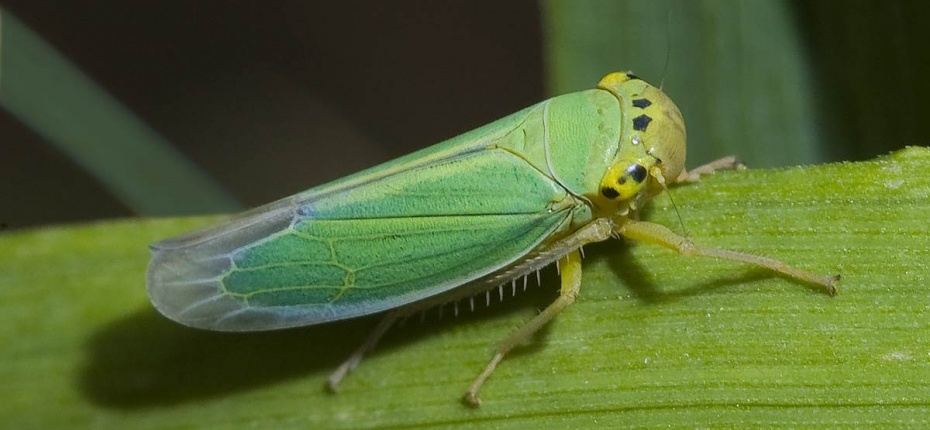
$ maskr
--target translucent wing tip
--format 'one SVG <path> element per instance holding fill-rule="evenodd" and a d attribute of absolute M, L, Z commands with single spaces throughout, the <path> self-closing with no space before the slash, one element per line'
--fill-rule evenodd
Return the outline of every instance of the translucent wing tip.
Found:
<path fill-rule="evenodd" d="M 294 311 L 282 310 L 274 307 L 262 308 L 251 307 L 245 300 L 227 293 L 222 283 L 223 277 L 233 269 L 232 256 L 236 251 L 288 226 L 295 210 L 288 198 L 256 209 L 211 226 L 151 244 L 152 257 L 147 269 L 146 280 L 148 295 L 155 308 L 168 318 L 189 327 L 220 331 L 252 331 L 276 329 L 300 324 Z"/>
<path fill-rule="evenodd" d="M 154 307 L 166 317 L 186 326 L 207 330 L 235 332 L 273 330 L 316 323 L 320 318 L 304 309 L 284 307 L 252 307 L 244 300 L 226 292 L 222 283 L 222 277 L 232 269 L 231 259 L 226 255 L 209 252 L 212 244 L 206 243 L 184 247 L 178 241 L 172 241 L 169 247 L 152 246 L 152 258 L 147 269 L 146 280 L 148 295 Z"/>
<path fill-rule="evenodd" d="M 224 293 L 219 276 L 230 268 L 229 259 L 219 258 L 206 261 L 192 259 L 188 251 L 183 248 L 177 249 L 159 249 L 157 244 L 152 246 L 153 255 L 148 267 L 146 276 L 147 292 L 152 303 L 157 310 L 170 319 L 187 326 L 204 329 L 230 331 L 238 331 L 242 330 L 222 324 L 224 317 L 243 308 L 243 303 Z"/>

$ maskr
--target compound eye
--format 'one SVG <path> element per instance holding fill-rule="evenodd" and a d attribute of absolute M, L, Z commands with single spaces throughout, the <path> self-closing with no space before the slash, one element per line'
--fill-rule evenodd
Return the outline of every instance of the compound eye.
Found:
<path fill-rule="evenodd" d="M 625 179 L 627 178 L 631 179 L 637 183 L 641 183 L 646 180 L 647 174 L 647 169 L 642 165 L 637 163 L 631 165 L 627 167 L 620 179 L 620 183 L 622 184 L 626 182 Z"/>
<path fill-rule="evenodd" d="M 646 167 L 638 162 L 634 162 L 624 167 L 620 167 L 624 165 L 616 165 L 608 172 L 601 184 L 601 194 L 605 197 L 614 200 L 626 200 L 634 197 L 644 188 L 645 182 L 648 176 L 648 171 Z"/>

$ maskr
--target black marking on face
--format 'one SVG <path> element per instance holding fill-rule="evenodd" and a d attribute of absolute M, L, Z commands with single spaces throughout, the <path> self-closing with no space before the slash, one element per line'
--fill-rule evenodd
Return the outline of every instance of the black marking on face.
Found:
<path fill-rule="evenodd" d="M 627 77 L 632 80 L 642 80 L 642 79 L 635 75 L 631 73 L 627 73 Z"/>
<path fill-rule="evenodd" d="M 612 188 L 608 187 L 605 187 L 601 189 L 601 194 L 605 197 L 609 198 L 610 199 L 614 199 L 618 197 L 619 196 L 619 192 Z"/>
<path fill-rule="evenodd" d="M 645 114 L 643 114 L 633 119 L 633 126 L 634 130 L 641 131 L 646 131 L 649 124 L 652 120 L 652 118 Z"/>
<path fill-rule="evenodd" d="M 632 101 L 632 105 L 637 108 L 644 109 L 652 105 L 651 101 L 645 98 L 640 98 L 642 99 L 636 99 Z"/>
<path fill-rule="evenodd" d="M 639 164 L 633 164 L 628 167 L 624 172 L 624 176 L 628 176 L 638 183 L 642 183 L 646 179 L 647 175 L 647 171 L 645 167 Z"/>

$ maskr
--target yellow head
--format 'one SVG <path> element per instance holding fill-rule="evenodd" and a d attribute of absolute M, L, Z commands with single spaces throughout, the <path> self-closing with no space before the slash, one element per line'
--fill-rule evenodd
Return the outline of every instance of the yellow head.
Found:
<path fill-rule="evenodd" d="M 614 160 L 601 181 L 599 200 L 607 200 L 613 207 L 637 209 L 647 199 L 663 190 L 667 182 L 674 181 L 684 169 L 686 150 L 686 134 L 684 121 L 678 108 L 662 91 L 628 72 L 618 72 L 605 76 L 597 87 L 611 92 L 619 99 L 624 116 L 619 149 Z"/>

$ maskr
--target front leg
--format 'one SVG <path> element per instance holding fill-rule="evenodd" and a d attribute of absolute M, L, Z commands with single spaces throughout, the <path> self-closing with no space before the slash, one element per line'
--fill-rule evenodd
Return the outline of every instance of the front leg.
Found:
<path fill-rule="evenodd" d="M 836 284 L 840 279 L 840 275 L 830 276 L 821 276 L 799 269 L 777 260 L 761 256 L 714 248 L 703 247 L 696 245 L 689 239 L 673 232 L 665 226 L 649 222 L 630 220 L 617 229 L 617 233 L 625 237 L 633 240 L 656 244 L 675 251 L 684 256 L 701 256 L 721 259 L 745 263 L 765 268 L 791 277 L 803 281 L 824 286 L 830 295 L 836 295 Z"/>

